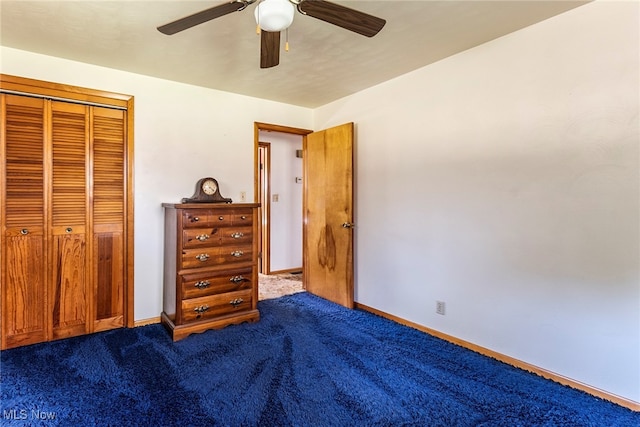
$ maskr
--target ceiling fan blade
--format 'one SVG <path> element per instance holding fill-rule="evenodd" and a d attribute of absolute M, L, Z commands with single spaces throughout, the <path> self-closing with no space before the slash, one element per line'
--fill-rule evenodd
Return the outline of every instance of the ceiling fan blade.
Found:
<path fill-rule="evenodd" d="M 357 33 L 369 37 L 373 37 L 385 26 L 386 20 L 343 6 L 324 0 L 302 0 L 297 7 L 300 13 L 319 19 L 332 24 Z"/>
<path fill-rule="evenodd" d="M 232 0 L 231 2 L 216 6 L 188 16 L 169 23 L 156 28 L 162 33 L 168 35 L 172 35 L 179 32 L 216 18 L 226 15 L 233 12 L 239 11 L 247 7 L 250 3 L 247 1 Z"/>
<path fill-rule="evenodd" d="M 279 64 L 280 42 L 280 32 L 270 32 L 261 30 L 261 45 L 260 68 L 268 68 L 273 67 Z"/>

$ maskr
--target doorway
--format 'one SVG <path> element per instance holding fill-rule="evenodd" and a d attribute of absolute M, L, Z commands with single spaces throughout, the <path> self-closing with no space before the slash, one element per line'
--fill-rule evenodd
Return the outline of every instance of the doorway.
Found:
<path fill-rule="evenodd" d="M 254 127 L 255 154 L 254 175 L 254 192 L 256 201 L 260 203 L 259 244 L 260 249 L 259 266 L 259 273 L 265 275 L 302 271 L 302 263 L 295 266 L 284 266 L 276 260 L 276 254 L 272 252 L 272 215 L 274 204 L 279 202 L 278 209 L 286 201 L 281 199 L 281 193 L 273 192 L 272 173 L 277 165 L 273 164 L 272 154 L 273 146 L 269 140 L 274 139 L 266 137 L 261 140 L 261 135 L 280 134 L 290 138 L 294 136 L 299 137 L 301 142 L 304 136 L 312 132 L 312 130 L 255 122 Z M 301 175 L 289 177 L 291 179 L 302 178 Z M 296 159 L 296 154 L 294 150 L 292 159 Z M 293 182 L 302 188 L 302 182 L 297 183 Z M 302 206 L 301 202 L 299 209 L 302 214 Z M 301 157 L 293 161 L 302 161 Z M 304 155 L 300 150 L 299 155 Z M 300 219 L 300 229 L 302 224 Z"/>
<path fill-rule="evenodd" d="M 309 130 L 254 122 L 254 199 L 258 201 L 260 181 L 259 165 L 260 157 L 259 142 L 262 134 L 267 135 L 271 132 L 302 136 L 302 169 L 304 176 L 300 177 L 302 200 L 300 225 L 302 229 L 302 285 L 305 290 L 349 308 L 354 308 L 354 275 L 353 250 L 354 246 L 353 219 L 353 161 L 354 123 L 349 123 L 314 132 Z M 270 219 L 266 225 L 271 228 L 271 223 L 276 216 L 273 201 L 278 199 L 272 184 L 267 188 L 270 197 L 267 201 Z M 274 274 L 273 261 L 273 249 L 269 252 L 270 264 L 270 273 Z M 272 174 L 276 168 L 271 157 L 270 170 Z M 271 240 L 274 233 L 271 229 L 268 234 Z"/>
<path fill-rule="evenodd" d="M 259 135 L 258 150 L 258 199 L 261 205 L 259 243 L 260 251 L 259 274 L 275 275 L 302 271 L 302 239 L 303 225 L 302 221 L 303 207 L 302 157 L 303 139 L 301 135 L 279 132 L 261 130 Z"/>

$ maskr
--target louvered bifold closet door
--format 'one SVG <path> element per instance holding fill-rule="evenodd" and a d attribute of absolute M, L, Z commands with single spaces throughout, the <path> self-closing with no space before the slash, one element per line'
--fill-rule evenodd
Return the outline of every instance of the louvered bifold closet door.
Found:
<path fill-rule="evenodd" d="M 0 350 L 133 325 L 132 299 L 133 295 L 133 211 L 130 161 L 133 155 L 133 97 L 0 74 L 0 332 Z"/>
<path fill-rule="evenodd" d="M 47 337 L 48 314 L 46 308 L 46 228 L 45 205 L 46 201 L 45 184 L 45 104 L 43 100 L 3 94 L 0 98 L 1 103 L 2 127 L 0 134 L 2 141 L 1 155 L 4 172 L 1 188 L 2 250 L 1 296 L 2 300 L 2 349 L 44 341 Z"/>
<path fill-rule="evenodd" d="M 53 339 L 85 334 L 91 329 L 87 318 L 90 293 L 87 253 L 87 216 L 88 206 L 87 187 L 88 181 L 87 174 L 89 135 L 88 129 L 89 107 L 65 102 L 52 102 L 51 125 L 51 246 L 50 250 L 51 268 L 50 282 L 52 287 L 49 298 L 52 317 Z"/>
<path fill-rule="evenodd" d="M 125 111 L 98 107 L 92 107 L 92 113 L 93 215 L 93 242 L 95 297 L 95 331 L 124 326 L 125 235 L 126 165 L 126 138 Z"/>

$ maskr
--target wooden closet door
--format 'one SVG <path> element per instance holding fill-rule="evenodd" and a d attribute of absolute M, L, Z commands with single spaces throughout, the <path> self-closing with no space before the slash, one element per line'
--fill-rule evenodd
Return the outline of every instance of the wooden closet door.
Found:
<path fill-rule="evenodd" d="M 125 245 L 126 193 L 126 135 L 125 112 L 121 110 L 92 107 L 92 162 L 93 166 L 92 177 L 93 199 L 93 275 L 95 283 L 94 324 L 95 331 L 124 326 L 124 290 L 126 249 Z"/>
<path fill-rule="evenodd" d="M 133 125 L 133 97 L 0 74 L 0 122 L 0 349 L 4 349 L 126 326 L 133 326 L 133 203 L 132 199 Z"/>
<path fill-rule="evenodd" d="M 87 175 L 89 130 L 89 107 L 63 102 L 52 102 L 51 113 L 51 210 L 51 245 L 49 257 L 51 261 L 49 304 L 52 327 L 52 338 L 56 339 L 89 333 L 90 329 L 88 322 L 87 310 L 90 298 L 87 249 L 87 212 L 88 208 Z"/>
<path fill-rule="evenodd" d="M 45 147 L 45 106 L 43 100 L 11 95 L 0 95 L 3 128 L 0 133 L 2 141 L 1 155 L 3 169 L 1 214 L 2 218 L 2 270 L 1 275 L 2 337 L 1 348 L 7 348 L 45 341 L 48 335 L 49 316 L 46 307 L 47 290 L 46 285 L 46 225 L 45 208 L 46 204 Z"/>

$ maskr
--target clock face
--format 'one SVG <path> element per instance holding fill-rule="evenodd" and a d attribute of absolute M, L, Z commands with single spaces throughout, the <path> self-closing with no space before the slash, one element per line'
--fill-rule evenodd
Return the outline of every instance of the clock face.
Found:
<path fill-rule="evenodd" d="M 217 186 L 214 180 L 206 180 L 202 183 L 201 188 L 202 186 L 202 191 L 207 195 L 212 195 L 216 193 L 217 191 Z"/>

